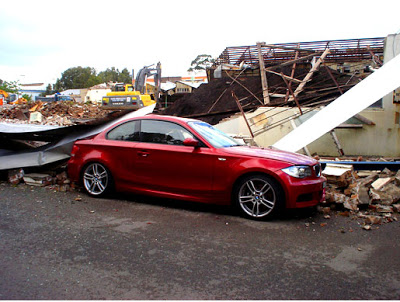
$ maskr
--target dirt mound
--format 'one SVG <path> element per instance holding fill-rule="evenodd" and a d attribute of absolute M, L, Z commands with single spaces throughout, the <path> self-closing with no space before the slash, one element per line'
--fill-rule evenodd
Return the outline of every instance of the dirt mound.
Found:
<path fill-rule="evenodd" d="M 229 116 L 239 111 L 238 107 L 232 93 L 239 99 L 244 110 L 254 109 L 259 106 L 263 106 L 263 99 L 261 81 L 260 77 L 256 76 L 242 76 L 237 79 L 237 82 L 226 76 L 226 77 L 211 80 L 208 84 L 203 84 L 191 94 L 187 94 L 165 110 L 162 114 L 172 115 L 184 117 L 195 117 L 213 124 L 217 123 L 224 118 Z M 318 102 L 325 101 L 329 102 L 341 95 L 334 81 L 326 68 L 322 68 L 314 74 L 311 80 L 307 83 L 303 92 L 299 94 L 298 99 L 299 103 L 303 105 L 311 105 Z M 269 93 L 285 95 L 287 91 L 287 85 L 280 75 L 268 73 L 267 77 Z M 342 88 L 343 93 L 358 82 L 357 78 L 345 74 L 341 74 L 334 70 L 330 70 L 337 82 Z M 270 106 L 296 106 L 295 102 L 285 103 L 285 97 L 270 97 L 271 101 Z M 309 69 L 297 69 L 294 78 L 299 79 L 303 79 Z M 288 67 L 274 71 L 287 75 L 291 73 L 291 68 Z M 291 87 L 294 92 L 299 83 L 292 82 Z"/>

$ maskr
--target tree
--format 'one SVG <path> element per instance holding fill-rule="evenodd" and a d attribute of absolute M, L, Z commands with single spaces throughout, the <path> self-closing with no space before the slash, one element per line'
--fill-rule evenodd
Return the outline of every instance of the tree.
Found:
<path fill-rule="evenodd" d="M 210 56 L 212 55 L 202 54 L 200 55 L 199 55 L 191 62 L 191 66 L 188 70 L 188 72 L 204 70 L 206 70 L 206 68 L 211 67 L 213 63 L 214 65 L 215 60 Z"/>
<path fill-rule="evenodd" d="M 24 94 L 23 93 L 22 98 L 23 98 L 27 100 L 29 102 L 33 101 L 32 100 L 32 95 Z"/>
<path fill-rule="evenodd" d="M 17 81 L 9 82 L 1 80 L 0 81 L 0 90 L 3 90 L 10 93 L 18 93 L 18 83 Z"/>
<path fill-rule="evenodd" d="M 124 68 L 119 75 L 119 82 L 122 82 L 128 84 L 128 83 L 132 83 L 132 76 L 128 70 L 127 68 Z"/>
<path fill-rule="evenodd" d="M 51 84 L 48 84 L 46 88 L 46 91 L 40 94 L 40 96 L 44 97 L 44 96 L 53 94 L 55 91 L 54 92 L 53 88 Z"/>
<path fill-rule="evenodd" d="M 99 75 L 98 75 L 102 82 L 106 83 L 107 82 L 118 82 L 119 72 L 119 70 L 114 67 L 110 67 L 112 68 L 107 68 L 106 70 L 99 73 Z"/>
<path fill-rule="evenodd" d="M 132 77 L 127 68 L 125 68 L 120 72 L 117 68 L 113 67 L 109 68 L 108 68 L 104 71 L 100 72 L 98 76 L 101 80 L 101 82 L 106 82 L 104 83 L 111 82 L 117 82 L 128 83 L 132 82 Z"/>
<path fill-rule="evenodd" d="M 53 86 L 53 90 L 50 94 L 56 91 L 61 91 L 69 89 L 76 89 L 89 88 L 93 86 L 97 85 L 101 83 L 113 82 L 132 83 L 132 76 L 126 67 L 121 72 L 115 67 L 108 68 L 104 71 L 97 74 L 95 69 L 90 67 L 83 68 L 82 66 L 66 69 L 62 74 L 61 78 L 58 78 Z"/>
<path fill-rule="evenodd" d="M 89 67 L 84 67 L 79 66 L 78 67 L 74 67 L 68 69 L 62 73 L 61 79 L 57 79 L 56 85 L 56 90 L 61 91 L 59 90 L 88 88 L 95 85 L 102 83 L 101 78 L 96 75 L 96 69 Z"/>

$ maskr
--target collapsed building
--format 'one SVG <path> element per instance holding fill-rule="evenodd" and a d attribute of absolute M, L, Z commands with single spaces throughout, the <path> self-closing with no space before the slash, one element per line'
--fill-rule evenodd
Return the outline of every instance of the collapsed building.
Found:
<path fill-rule="evenodd" d="M 251 46 L 227 47 L 218 58 L 213 66 L 207 70 L 209 84 L 203 84 L 190 95 L 181 98 L 162 113 L 197 118 L 216 125 L 220 129 L 226 132 L 249 137 L 259 145 L 266 147 L 272 145 L 313 116 L 324 107 L 333 102 L 397 55 L 400 51 L 400 36 L 390 35 L 385 38 L 374 38 L 276 44 L 257 43 Z M 354 155 L 388 157 L 400 157 L 399 126 L 399 114 L 400 91 L 395 90 L 364 109 L 319 138 L 300 151 L 311 155 L 316 154 L 323 156 Z"/>
<path fill-rule="evenodd" d="M 379 73 L 400 51 L 400 35 L 390 35 L 385 38 L 377 38 L 274 44 L 259 43 L 251 46 L 227 47 L 207 72 L 208 84 L 202 84 L 190 94 L 186 94 L 166 108 L 158 107 L 159 113 L 200 119 L 215 125 L 223 131 L 243 138 L 263 147 L 273 145 L 293 131 L 305 124 L 325 108 L 346 94 L 350 90 Z M 0 123 L 1 157 L 0 170 L 18 167 L 41 166 L 54 161 L 67 159 L 74 140 L 89 134 L 96 128 L 101 128 L 127 112 L 109 114 L 92 105 L 89 109 L 85 104 L 49 104 L 42 107 L 39 112 L 30 112 L 37 110 L 23 105 L 11 109 L 3 108 L 1 115 L 8 123 Z M 371 103 L 367 110 L 363 108 L 308 145 L 303 150 L 293 150 L 312 155 L 317 154 L 321 156 L 354 155 L 388 157 L 399 158 L 400 146 L 399 138 L 400 116 L 400 92 L 398 89 Z M 9 125 L 14 118 L 20 120 L 31 120 L 33 116 L 42 119 L 49 127 L 45 128 L 30 123 L 22 129 L 21 125 Z M 345 108 L 331 114 L 333 119 L 337 115 L 343 115 Z M 349 108 L 356 100 L 348 99 Z"/>

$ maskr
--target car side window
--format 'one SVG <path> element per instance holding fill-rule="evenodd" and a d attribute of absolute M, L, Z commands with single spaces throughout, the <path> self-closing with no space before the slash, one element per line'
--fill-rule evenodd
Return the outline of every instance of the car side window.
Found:
<path fill-rule="evenodd" d="M 111 140 L 132 141 L 140 141 L 140 121 L 130 121 L 118 126 L 110 131 L 109 131 L 107 135 L 107 139 Z"/>
<path fill-rule="evenodd" d="M 188 130 L 177 124 L 171 122 L 154 120 L 142 120 L 141 129 L 141 141 L 144 142 L 161 144 L 176 145 L 183 145 L 183 141 L 187 138 L 195 138 Z"/>

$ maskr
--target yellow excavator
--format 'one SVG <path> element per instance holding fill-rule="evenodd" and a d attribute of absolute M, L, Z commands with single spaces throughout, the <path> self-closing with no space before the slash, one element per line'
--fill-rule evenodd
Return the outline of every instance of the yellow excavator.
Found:
<path fill-rule="evenodd" d="M 112 92 L 107 93 L 107 95 L 102 98 L 102 104 L 100 108 L 112 110 L 120 110 L 131 109 L 136 110 L 153 104 L 158 102 L 161 82 L 161 65 L 159 62 L 154 69 L 151 67 L 155 65 L 145 66 L 139 71 L 135 80 L 135 85 L 129 84 L 124 84 L 120 83 L 116 84 Z M 154 96 L 154 100 L 152 99 L 151 95 L 146 92 L 146 79 L 151 76 L 154 76 L 155 89 Z"/>
<path fill-rule="evenodd" d="M 27 101 L 25 98 L 21 97 L 17 99 L 17 94 L 6 92 L 8 91 L 0 90 L 0 105 L 11 104 L 15 105 L 16 104 L 20 104 L 27 103 Z"/>
<path fill-rule="evenodd" d="M 9 98 L 9 94 L 5 91 L 4 90 L 0 90 L 0 105 L 3 105 L 7 103 L 7 99 Z"/>

